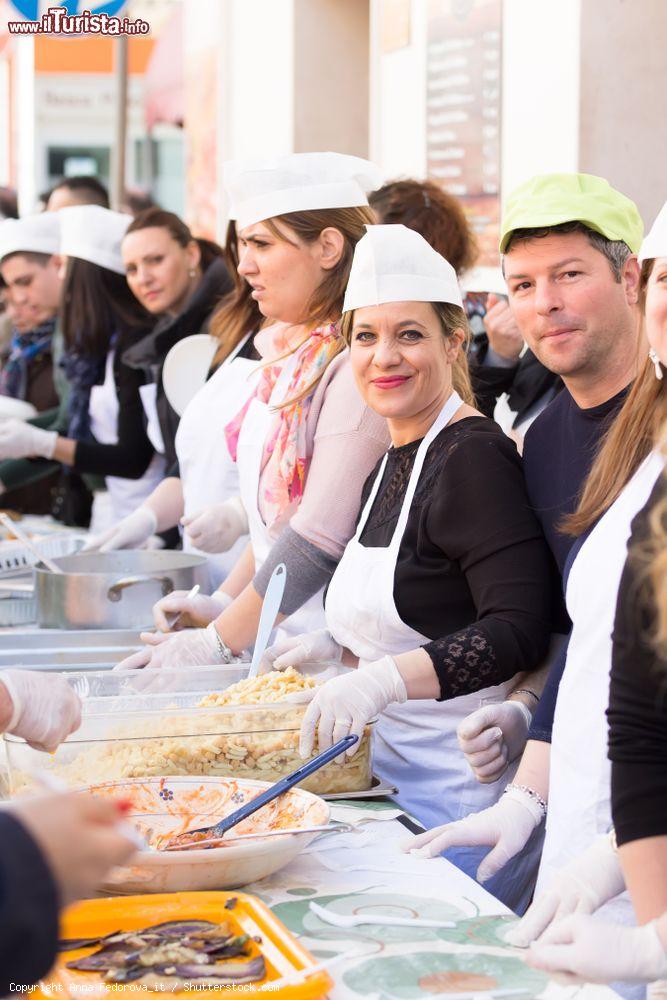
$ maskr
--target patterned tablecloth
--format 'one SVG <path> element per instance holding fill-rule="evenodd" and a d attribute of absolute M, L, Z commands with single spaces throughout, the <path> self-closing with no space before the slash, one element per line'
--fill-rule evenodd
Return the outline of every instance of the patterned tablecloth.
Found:
<path fill-rule="evenodd" d="M 400 811 L 388 803 L 364 804 L 333 806 L 333 819 L 354 823 L 355 831 L 319 840 L 279 873 L 245 888 L 265 901 L 314 956 L 326 963 L 336 987 L 331 995 L 336 1000 L 418 1000 L 440 996 L 455 1000 L 500 1000 L 504 997 L 531 1000 L 610 1000 L 618 994 L 603 986 L 563 987 L 523 963 L 520 951 L 503 943 L 502 932 L 517 918 L 483 888 L 443 859 L 418 859 L 400 852 L 399 844 L 413 836 L 399 820 Z M 312 900 L 334 914 L 387 914 L 434 919 L 455 923 L 451 928 L 403 928 L 369 924 L 351 929 L 330 926 L 309 910 Z"/>

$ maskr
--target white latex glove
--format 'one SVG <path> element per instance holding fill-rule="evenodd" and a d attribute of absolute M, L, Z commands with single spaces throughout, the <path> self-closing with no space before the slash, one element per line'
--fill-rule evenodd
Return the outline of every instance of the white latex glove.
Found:
<path fill-rule="evenodd" d="M 158 522 L 155 513 L 147 507 L 142 506 L 105 531 L 95 536 L 91 537 L 83 548 L 83 551 L 98 551 L 103 553 L 123 549 L 140 549 L 156 531 Z"/>
<path fill-rule="evenodd" d="M 17 419 L 8 419 L 0 423 L 0 459 L 15 459 L 29 457 L 40 457 L 52 459 L 58 436 L 57 432 L 42 429 Z"/>
<path fill-rule="evenodd" d="M 477 710 L 461 722 L 457 731 L 458 743 L 479 783 L 490 783 L 499 779 L 512 761 L 522 753 L 532 720 L 530 709 L 519 701 L 514 700 L 485 706 Z"/>
<path fill-rule="evenodd" d="M 551 887 L 537 897 L 519 923 L 506 933 L 505 938 L 509 944 L 519 947 L 526 947 L 541 936 L 546 928 L 554 922 L 574 913 L 591 914 L 607 901 L 624 891 L 625 885 L 623 874 L 616 852 L 612 848 L 610 836 L 606 835 L 597 838 L 585 852 L 561 868 L 552 881 Z"/>
<path fill-rule="evenodd" d="M 260 674 L 274 670 L 284 670 L 290 666 L 295 667 L 304 662 L 336 660 L 341 661 L 343 649 L 333 638 L 327 629 L 322 629 L 288 638 L 274 644 L 266 650 L 260 665 Z"/>
<path fill-rule="evenodd" d="M 181 518 L 181 522 L 191 543 L 197 548 L 208 553 L 219 553 L 228 551 L 241 536 L 248 533 L 249 527 L 246 513 L 239 496 L 228 500 L 223 503 L 209 506 L 189 516 Z"/>
<path fill-rule="evenodd" d="M 436 857 L 453 846 L 475 847 L 487 844 L 493 848 L 480 864 L 475 878 L 482 884 L 494 875 L 526 845 L 531 835 L 541 822 L 542 812 L 536 802 L 522 790 L 512 788 L 505 792 L 496 804 L 477 813 L 473 813 L 461 820 L 434 828 L 401 845 L 406 852 L 427 858 Z"/>
<path fill-rule="evenodd" d="M 531 948 L 526 957 L 527 963 L 533 967 L 562 976 L 567 983 L 627 981 L 632 982 L 650 982 L 667 976 L 667 954 L 657 930 L 656 920 L 640 928 L 602 922 L 593 917 L 579 914 L 569 916 L 554 924 Z"/>
<path fill-rule="evenodd" d="M 333 678 L 316 689 L 304 716 L 301 728 L 299 750 L 301 756 L 306 759 L 312 755 L 316 732 L 319 751 L 326 749 L 348 734 L 357 734 L 360 739 L 367 723 L 392 703 L 403 703 L 408 699 L 404 682 L 393 659 L 388 655 L 348 674 Z M 359 747 L 358 742 L 346 752 L 348 756 L 354 755 Z"/>
<path fill-rule="evenodd" d="M 212 622 L 206 629 L 188 629 L 171 634 L 157 633 L 142 633 L 141 638 L 146 644 L 143 648 L 117 664 L 113 670 L 126 670 L 146 668 L 178 669 L 189 666 L 204 666 L 221 664 L 222 660 Z"/>
<path fill-rule="evenodd" d="M 199 628 L 207 625 L 218 617 L 222 611 L 232 603 L 234 599 L 229 595 L 221 591 L 217 591 L 210 595 L 199 593 L 193 597 L 188 597 L 188 591 L 178 590 L 160 599 L 153 607 L 153 616 L 156 628 L 162 632 L 168 632 L 172 630 L 180 630 L 191 627 Z M 181 615 L 177 622 L 173 622 L 173 615 Z"/>
<path fill-rule="evenodd" d="M 78 696 L 63 677 L 55 674 L 9 669 L 0 673 L 0 682 L 5 686 L 13 707 L 12 717 L 6 727 L 6 731 L 22 738 L 36 749 L 52 751 L 81 724 L 81 704 Z"/>

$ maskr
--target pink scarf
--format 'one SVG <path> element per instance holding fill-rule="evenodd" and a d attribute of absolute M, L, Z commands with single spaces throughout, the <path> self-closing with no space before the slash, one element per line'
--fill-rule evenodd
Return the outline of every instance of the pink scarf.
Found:
<path fill-rule="evenodd" d="M 313 330 L 306 341 L 294 351 L 283 357 L 290 349 L 288 335 L 290 328 L 283 325 L 275 325 L 260 332 L 255 338 L 254 344 L 261 356 L 280 359 L 273 363 L 268 363 L 263 369 L 256 389 L 240 411 L 225 427 L 227 445 L 232 459 L 236 462 L 239 436 L 246 413 L 253 399 L 267 404 L 284 366 L 296 360 L 283 399 L 292 399 L 319 378 L 341 347 L 341 334 L 337 324 L 329 324 Z M 262 491 L 261 506 L 267 526 L 271 527 L 291 504 L 300 500 L 303 495 L 310 457 L 307 453 L 306 424 L 315 389 L 305 397 L 283 408 L 274 410 L 274 419 L 264 446 L 262 465 Z"/>

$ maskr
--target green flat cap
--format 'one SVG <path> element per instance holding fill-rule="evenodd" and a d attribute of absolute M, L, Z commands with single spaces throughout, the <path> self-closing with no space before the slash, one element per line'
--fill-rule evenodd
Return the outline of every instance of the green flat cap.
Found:
<path fill-rule="evenodd" d="M 616 190 L 604 179 L 591 174 L 560 173 L 535 176 L 513 190 L 506 202 L 501 227 L 500 252 L 504 253 L 513 231 L 520 229 L 537 229 L 577 221 L 608 238 L 625 242 L 633 253 L 637 253 L 642 242 L 643 223 L 635 203 Z"/>

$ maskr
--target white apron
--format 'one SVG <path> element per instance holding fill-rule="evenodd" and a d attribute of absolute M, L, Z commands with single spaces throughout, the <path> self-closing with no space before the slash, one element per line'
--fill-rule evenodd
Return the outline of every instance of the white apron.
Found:
<path fill-rule="evenodd" d="M 264 445 L 276 416 L 271 409 L 285 398 L 291 376 L 298 359 L 296 351 L 285 363 L 275 385 L 268 404 L 253 398 L 244 419 L 239 436 L 237 451 L 237 464 L 242 500 L 249 522 L 249 530 L 255 561 L 255 571 L 259 570 L 275 542 L 264 523 L 259 509 L 258 494 Z M 278 639 L 283 637 L 297 635 L 324 627 L 325 621 L 322 589 L 293 614 L 281 624 L 276 634 Z"/>
<path fill-rule="evenodd" d="M 479 707 L 504 700 L 512 685 L 511 681 L 442 702 L 431 700 L 414 700 L 387 708 L 376 723 L 374 737 L 374 771 L 384 780 L 398 786 L 398 804 L 428 828 L 456 820 L 495 803 L 507 782 L 507 772 L 502 781 L 486 785 L 477 782 L 459 747 L 456 732 L 460 722 Z M 387 459 L 383 461 L 354 536 L 348 544 L 328 588 L 326 600 L 326 624 L 335 639 L 365 662 L 416 649 L 430 640 L 402 622 L 394 601 L 394 577 L 400 544 L 428 448 L 462 404 L 459 395 L 453 392 L 418 449 L 399 517 L 389 547 L 364 547 L 359 540 L 379 490 Z M 522 888 L 530 879 L 513 868 L 508 892 L 497 876 L 490 890 L 518 909 L 528 900 Z M 450 851 L 446 856 L 474 878 L 482 852 Z M 534 873 L 538 860 L 533 856 L 527 866 Z"/>
<path fill-rule="evenodd" d="M 112 502 L 114 523 L 135 511 L 148 497 L 164 477 L 165 469 L 165 461 L 162 455 L 154 454 L 145 473 L 138 479 L 132 479 L 110 476 L 105 477 L 107 489 Z M 118 423 L 119 405 L 113 370 L 114 351 L 110 351 L 107 358 L 103 385 L 91 387 L 89 410 L 91 429 L 97 441 L 102 444 L 118 444 Z"/>
<path fill-rule="evenodd" d="M 612 648 L 612 632 L 619 585 L 626 558 L 632 520 L 645 505 L 663 468 L 663 459 L 653 452 L 643 463 L 615 502 L 599 521 L 583 544 L 572 565 L 567 584 L 566 599 L 568 612 L 573 622 L 565 669 L 560 683 L 555 711 L 550 758 L 549 800 L 544 849 L 538 877 L 538 891 L 546 889 L 561 867 L 586 850 L 597 836 L 610 830 L 612 826 L 610 794 L 611 766 L 607 756 L 608 734 L 606 711 L 608 706 Z M 613 922 L 636 923 L 629 897 L 625 893 L 597 911 L 603 918 Z M 636 992 L 623 991 L 626 996 L 645 996 L 643 986 Z"/>
<path fill-rule="evenodd" d="M 165 451 L 164 441 L 157 411 L 157 383 L 152 382 L 141 386 L 139 391 L 147 423 L 146 431 L 148 437 L 156 452 L 163 455 Z"/>
<path fill-rule="evenodd" d="M 239 495 L 240 491 L 238 469 L 228 452 L 223 429 L 242 408 L 256 382 L 251 375 L 261 362 L 236 356 L 252 334 L 249 334 L 194 396 L 183 412 L 175 440 L 184 500 L 184 514 L 188 516 L 206 507 Z M 203 555 L 208 558 L 212 585 L 215 589 L 223 582 L 248 543 L 248 538 L 244 534 L 227 552 L 214 554 L 201 552 L 190 542 L 188 534 L 183 532 L 183 550 Z"/>

